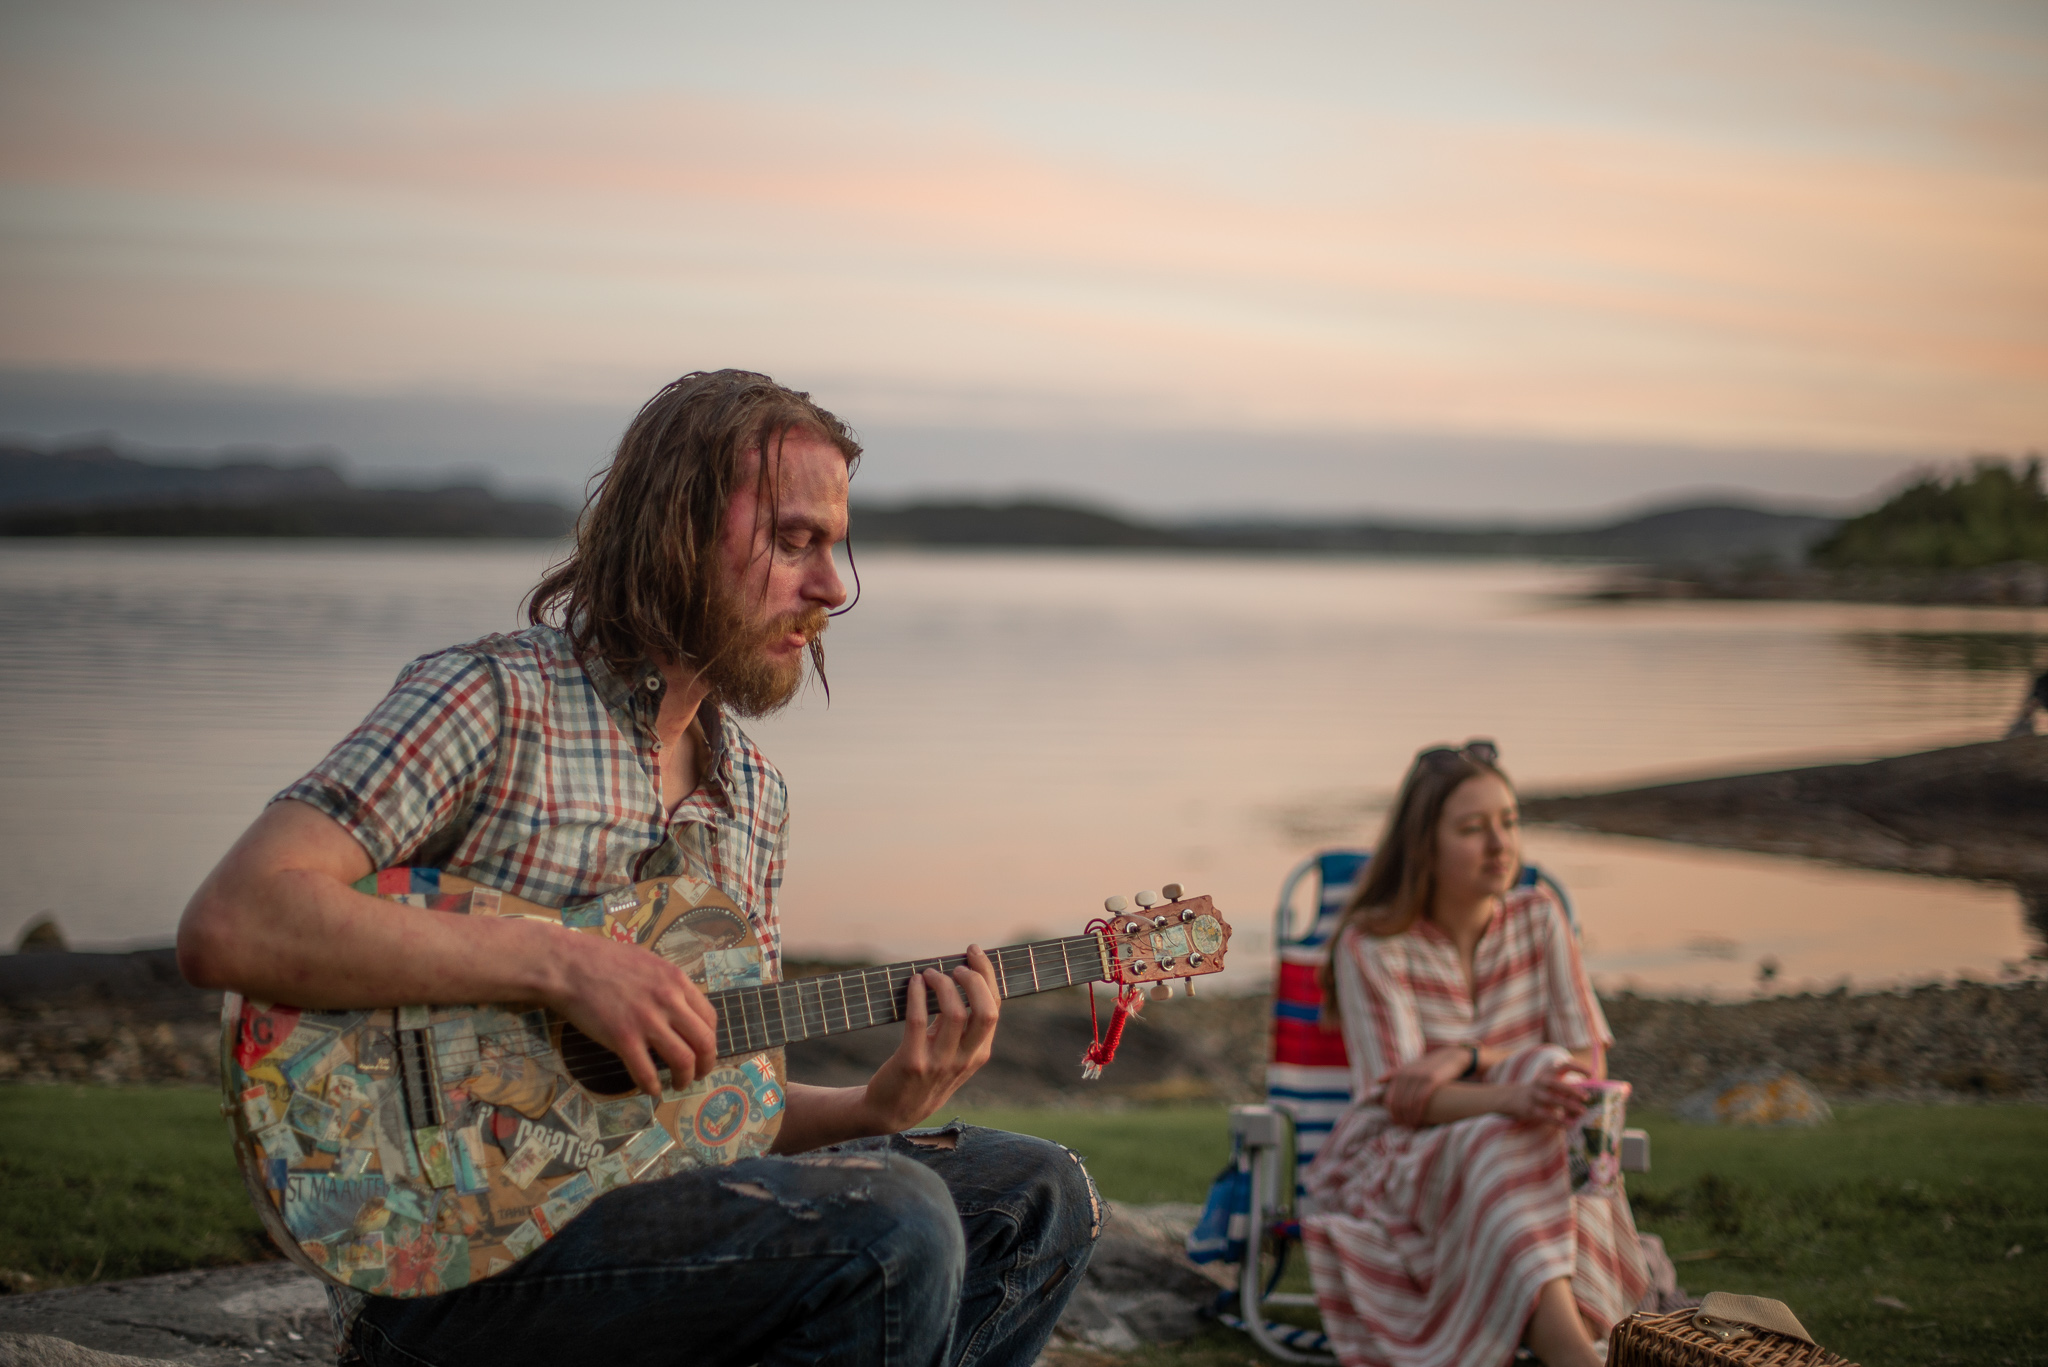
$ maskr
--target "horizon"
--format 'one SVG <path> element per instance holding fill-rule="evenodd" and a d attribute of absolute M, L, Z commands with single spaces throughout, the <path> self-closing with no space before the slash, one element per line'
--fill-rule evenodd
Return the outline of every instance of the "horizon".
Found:
<path fill-rule="evenodd" d="M 1913 468 L 1862 497 L 1829 499 L 1776 496 L 1745 487 L 1704 485 L 1668 489 L 1601 506 L 1494 514 L 1400 509 L 1363 504 L 1349 510 L 1219 509 L 1150 510 L 1116 502 L 1084 489 L 1049 487 L 992 491 L 935 487 L 888 490 L 872 496 L 857 485 L 852 491 L 851 509 L 880 513 L 953 506 L 993 509 L 1039 506 L 1096 514 L 1140 526 L 1192 529 L 1208 526 L 1388 525 L 1421 530 L 1579 530 L 1677 512 L 1732 508 L 1775 515 L 1844 519 L 1875 506 L 1906 480 L 1967 464 L 1962 461 Z M 319 466 L 336 471 L 357 490 L 426 492 L 456 486 L 481 486 L 500 498 L 539 499 L 573 509 L 582 501 L 543 486 L 516 488 L 486 469 L 454 467 L 373 472 L 360 469 L 342 451 L 328 446 L 285 447 L 248 443 L 213 448 L 155 447 L 123 440 L 118 433 L 85 432 L 44 439 L 0 429 L 0 450 L 11 447 L 55 458 L 96 450 L 161 468 L 214 469 L 247 463 L 285 469 Z"/>

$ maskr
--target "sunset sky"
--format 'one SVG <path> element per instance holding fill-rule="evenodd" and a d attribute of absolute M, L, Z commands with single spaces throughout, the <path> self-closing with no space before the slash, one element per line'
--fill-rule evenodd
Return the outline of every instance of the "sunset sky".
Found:
<path fill-rule="evenodd" d="M 815 392 L 869 437 L 868 492 L 1058 490 L 1152 511 L 1408 509 L 1451 515 L 1613 506 L 1674 490 L 1731 485 L 1785 498 L 1857 499 L 1917 461 L 2048 448 L 2048 5 L 1647 0 L 1545 4 L 589 4 L 54 1 L 0 5 L 0 430 L 41 439 L 98 429 L 144 445 L 330 444 L 370 471 L 474 465 L 522 482 L 578 486 L 639 400 L 683 369 L 744 364 Z"/>

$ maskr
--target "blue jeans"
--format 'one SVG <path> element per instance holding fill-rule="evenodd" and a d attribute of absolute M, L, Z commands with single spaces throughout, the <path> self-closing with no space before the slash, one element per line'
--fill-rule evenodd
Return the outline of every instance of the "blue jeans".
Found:
<path fill-rule="evenodd" d="M 731 1364 L 854 1364 L 870 1367 L 1028 1367 L 1050 1335 L 1089 1258 L 1100 1224 L 1100 1201 L 1078 1157 L 1046 1140 L 958 1124 L 849 1143 L 794 1157 L 761 1157 L 609 1192 L 527 1259 L 491 1279 L 432 1298 L 370 1300 L 357 1322 L 351 1345 L 372 1367 L 521 1366 Z"/>

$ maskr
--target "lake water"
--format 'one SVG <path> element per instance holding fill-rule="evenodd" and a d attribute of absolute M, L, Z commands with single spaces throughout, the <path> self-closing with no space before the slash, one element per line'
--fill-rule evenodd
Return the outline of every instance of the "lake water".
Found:
<path fill-rule="evenodd" d="M 1285 870 L 1319 845 L 1367 841 L 1408 757 L 1423 744 L 1492 735 L 1517 782 L 1530 791 L 1883 754 L 1996 736 L 2016 703 L 2028 668 L 2048 664 L 2048 612 L 1787 604 L 1589 604 L 1571 598 L 1597 571 L 1555 565 L 890 551 L 862 556 L 865 597 L 827 636 L 833 689 L 751 729 L 790 779 L 795 814 L 784 916 L 792 952 L 900 955 L 1077 930 L 1110 894 L 1177 881 L 1214 895 L 1239 929 L 1225 986 L 1254 989 L 1270 961 L 1271 901 Z M 518 601 L 557 547 L 272 543 L 0 542 L 0 935 L 53 912 L 75 945 L 164 942 L 192 886 L 263 804 L 354 724 L 415 654 L 515 624 Z M 1576 895 L 1591 966 L 1602 985 L 1729 994 L 1752 990 L 1760 958 L 1782 964 L 1781 987 L 2006 972 L 2034 949 L 2010 889 L 1533 828 L 1527 845 Z"/>

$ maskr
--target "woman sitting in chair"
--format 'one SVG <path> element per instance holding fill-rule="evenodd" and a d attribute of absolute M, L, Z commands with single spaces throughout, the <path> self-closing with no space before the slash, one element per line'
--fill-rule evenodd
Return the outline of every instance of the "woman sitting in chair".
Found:
<path fill-rule="evenodd" d="M 1549 1367 L 1585 1367 L 1600 1360 L 1594 1341 L 1639 1304 L 1647 1284 L 1640 1245 L 1621 1189 L 1573 1195 L 1564 1134 L 1583 1109 L 1572 1079 L 1601 1077 L 1611 1035 L 1585 973 L 1574 934 L 1557 900 L 1542 887 L 1516 888 L 1522 868 L 1516 799 L 1491 742 L 1473 741 L 1461 749 L 1427 749 L 1412 763 L 1377 851 L 1345 911 L 1324 972 L 1326 1022 L 1335 1008 L 1344 1029 L 1358 1102 L 1338 1123 L 1304 1178 L 1315 1210 L 1301 1224 L 1325 1329 L 1346 1367 L 1498 1367 L 1524 1342 Z"/>

